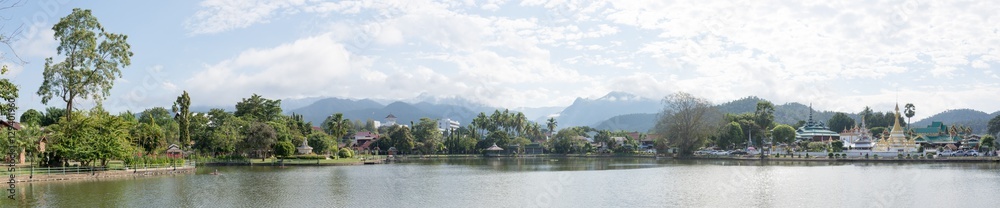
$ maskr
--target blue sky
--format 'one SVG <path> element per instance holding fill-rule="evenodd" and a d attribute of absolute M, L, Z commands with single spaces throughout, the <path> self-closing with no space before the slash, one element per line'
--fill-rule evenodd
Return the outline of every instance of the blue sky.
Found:
<path fill-rule="evenodd" d="M 194 105 L 230 105 L 254 93 L 278 99 L 326 96 L 349 98 L 409 99 L 424 93 L 442 97 L 462 97 L 494 106 L 511 107 L 569 106 L 576 97 L 594 98 L 618 90 L 656 99 L 681 90 L 719 103 L 752 95 L 780 103 L 792 102 L 811 103 L 818 109 L 856 112 L 867 106 L 887 112 L 895 102 L 916 104 L 919 119 L 947 109 L 970 108 L 988 112 L 999 111 L 1000 23 L 1000 3 L 993 1 L 932 1 L 912 0 L 863 2 L 737 1 L 433 1 L 424 0 L 320 1 L 309 0 L 265 1 L 76 1 L 38 0 L 2 12 L 5 34 L 20 25 L 25 29 L 10 48 L 3 47 L 5 63 L 13 69 L 12 80 L 21 87 L 20 110 L 45 108 L 36 94 L 45 57 L 57 56 L 51 26 L 74 8 L 90 9 L 108 31 L 127 34 L 135 55 L 103 105 L 111 111 L 140 110 L 156 106 L 168 106 L 184 90 L 190 91 Z M 14 51 L 28 64 L 17 64 L 9 57 Z M 50 106 L 65 106 L 56 99 Z"/>

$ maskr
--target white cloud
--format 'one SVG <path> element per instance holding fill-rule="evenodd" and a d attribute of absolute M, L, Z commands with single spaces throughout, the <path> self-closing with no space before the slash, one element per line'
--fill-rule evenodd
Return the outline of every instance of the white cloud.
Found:
<path fill-rule="evenodd" d="M 192 17 L 185 21 L 184 26 L 193 34 L 210 34 L 224 32 L 230 30 L 244 28 L 259 23 L 266 23 L 277 15 L 295 14 L 299 11 L 293 7 L 304 5 L 305 0 L 205 0 L 198 4 L 205 9 L 196 12 Z"/>
<path fill-rule="evenodd" d="M 978 71 L 983 71 L 985 78 L 998 76 L 994 68 L 1000 60 L 1000 36 L 995 36 L 1000 16 L 993 15 L 1000 5 L 989 1 L 961 3 L 912 1 L 842 2 L 753 1 L 724 2 L 682 1 L 523 1 L 512 5 L 505 1 L 467 2 L 422 0 L 414 1 L 294 1 L 225 3 L 210 0 L 202 3 L 203 10 L 189 20 L 188 28 L 195 34 L 216 33 L 250 26 L 301 11 L 330 20 L 329 33 L 301 39 L 273 48 L 246 50 L 233 58 L 206 65 L 207 69 L 188 81 L 218 93 L 240 91 L 239 98 L 250 92 L 292 96 L 311 95 L 405 98 L 424 93 L 461 96 L 499 106 L 534 106 L 567 105 L 576 97 L 600 96 L 613 89 L 655 98 L 677 91 L 687 91 L 719 103 L 753 94 L 780 103 L 791 102 L 814 103 L 826 109 L 857 111 L 858 105 L 879 104 L 898 89 L 923 89 L 904 94 L 920 98 L 960 89 L 970 89 L 960 84 L 982 84 Z M 982 105 L 931 100 L 922 105 L 934 108 L 961 104 Z M 311 87 L 301 87 L 302 83 L 318 83 Z"/>
<path fill-rule="evenodd" d="M 11 45 L 13 47 L 21 58 L 42 58 L 53 57 L 57 55 L 57 49 L 58 43 L 54 38 L 54 32 L 49 25 L 35 24 L 23 33 L 22 39 L 20 39 Z"/>

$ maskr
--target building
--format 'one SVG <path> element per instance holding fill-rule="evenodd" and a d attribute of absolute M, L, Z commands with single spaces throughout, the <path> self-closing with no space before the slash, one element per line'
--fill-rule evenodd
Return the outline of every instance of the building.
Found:
<path fill-rule="evenodd" d="M 912 128 L 911 131 L 913 134 L 915 143 L 922 146 L 926 149 L 935 149 L 947 146 L 949 144 L 956 146 L 960 146 L 964 136 L 968 136 L 963 132 L 956 131 L 955 125 L 950 127 L 942 122 L 935 121 L 926 127 L 920 128 Z"/>
<path fill-rule="evenodd" d="M 887 152 L 917 152 L 917 145 L 914 140 L 910 140 L 910 139 L 906 137 L 904 129 L 900 125 L 899 121 L 900 116 L 898 103 L 895 108 L 894 116 L 895 120 L 894 124 L 889 132 L 888 137 L 886 137 L 883 133 L 882 138 L 876 147 L 876 151 Z"/>
<path fill-rule="evenodd" d="M 393 126 L 397 125 L 397 117 L 390 113 L 389 115 L 385 117 L 385 121 L 387 121 L 380 126 Z"/>
<path fill-rule="evenodd" d="M 447 131 L 453 131 L 459 128 L 460 126 L 460 122 L 447 118 L 443 118 L 443 119 L 438 120 L 438 130 L 443 133 Z"/>
<path fill-rule="evenodd" d="M 843 143 L 845 149 L 854 150 L 872 150 L 874 146 L 873 137 L 870 131 L 867 127 L 863 117 L 860 125 L 856 125 L 855 127 L 847 129 L 840 133 L 840 138 Z"/>
<path fill-rule="evenodd" d="M 810 105 L 810 112 L 808 120 L 805 124 L 796 131 L 796 139 L 800 141 L 829 142 L 840 139 L 840 134 L 830 130 L 823 122 L 817 122 L 813 120 L 813 111 Z"/>
<path fill-rule="evenodd" d="M 364 144 L 375 140 L 379 138 L 378 134 L 376 133 L 371 132 L 367 131 L 363 131 L 359 132 L 356 132 L 354 136 L 353 143 L 359 146 Z"/>

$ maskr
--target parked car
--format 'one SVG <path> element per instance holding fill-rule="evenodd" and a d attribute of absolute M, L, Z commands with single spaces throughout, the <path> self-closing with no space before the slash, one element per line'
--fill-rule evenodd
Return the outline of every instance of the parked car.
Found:
<path fill-rule="evenodd" d="M 736 150 L 729 153 L 732 155 L 746 155 L 749 154 L 745 151 L 740 150 Z"/>
<path fill-rule="evenodd" d="M 979 155 L 979 153 L 975 150 L 968 150 L 964 152 L 964 155 L 967 156 L 974 156 L 978 157 Z"/>
<path fill-rule="evenodd" d="M 951 151 L 943 151 L 941 152 L 940 152 L 936 155 L 943 156 L 954 156 L 955 152 Z"/>

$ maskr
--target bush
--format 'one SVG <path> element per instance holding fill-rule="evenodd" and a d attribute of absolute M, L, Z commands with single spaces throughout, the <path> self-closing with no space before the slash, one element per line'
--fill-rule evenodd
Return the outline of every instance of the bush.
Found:
<path fill-rule="evenodd" d="M 354 156 L 354 152 L 349 149 L 345 147 L 343 149 L 342 147 L 338 153 L 338 156 L 342 158 L 350 158 Z"/>
<path fill-rule="evenodd" d="M 897 157 L 899 159 L 903 159 L 904 157 L 902 153 L 899 153 Z"/>
<path fill-rule="evenodd" d="M 828 153 L 828 158 L 836 158 L 836 155 L 835 154 L 831 152 L 832 153 Z"/>

